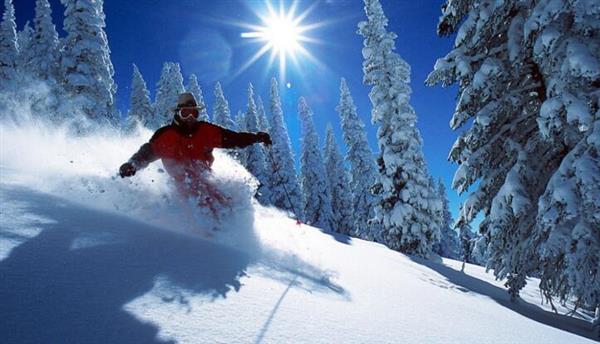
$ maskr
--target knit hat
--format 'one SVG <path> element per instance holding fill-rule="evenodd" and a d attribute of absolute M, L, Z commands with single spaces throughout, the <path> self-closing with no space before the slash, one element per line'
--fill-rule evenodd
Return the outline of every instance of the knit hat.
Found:
<path fill-rule="evenodd" d="M 177 105 L 175 108 L 172 108 L 173 111 L 177 111 L 178 109 L 185 108 L 195 108 L 199 110 L 203 109 L 202 105 L 199 107 L 193 94 L 189 92 L 185 92 L 183 93 L 182 93 L 178 96 Z"/>

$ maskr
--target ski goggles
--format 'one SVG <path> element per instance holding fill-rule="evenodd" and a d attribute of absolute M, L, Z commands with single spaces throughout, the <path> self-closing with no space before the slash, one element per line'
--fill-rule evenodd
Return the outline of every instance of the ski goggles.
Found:
<path fill-rule="evenodd" d="M 199 110 L 196 108 L 182 108 L 178 110 L 178 113 L 179 117 L 185 120 L 191 119 L 192 118 L 197 119 L 199 116 Z"/>

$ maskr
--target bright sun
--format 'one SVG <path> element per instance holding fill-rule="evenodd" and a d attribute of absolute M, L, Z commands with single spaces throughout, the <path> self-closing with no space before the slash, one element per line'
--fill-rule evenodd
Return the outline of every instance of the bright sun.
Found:
<path fill-rule="evenodd" d="M 297 50 L 299 46 L 300 30 L 295 22 L 291 18 L 283 17 L 271 17 L 267 19 L 265 30 L 259 33 L 259 37 L 263 38 L 269 45 L 273 49 L 281 54 L 287 53 L 292 54 Z"/>
<path fill-rule="evenodd" d="M 286 12 L 281 2 L 280 4 L 279 11 L 275 11 L 270 3 L 267 2 L 268 15 L 257 14 L 263 25 L 240 24 L 252 31 L 242 33 L 240 37 L 252 39 L 255 42 L 261 43 L 262 47 L 252 58 L 243 65 L 238 74 L 242 72 L 268 52 L 271 51 L 269 67 L 278 57 L 280 76 L 285 76 L 286 67 L 288 58 L 296 65 L 298 65 L 298 57 L 301 56 L 309 59 L 314 62 L 318 62 L 301 43 L 317 43 L 318 41 L 305 35 L 305 33 L 322 25 L 320 24 L 302 25 L 302 22 L 312 9 L 312 7 L 296 17 L 295 13 L 297 2 L 294 2 L 288 11 Z"/>

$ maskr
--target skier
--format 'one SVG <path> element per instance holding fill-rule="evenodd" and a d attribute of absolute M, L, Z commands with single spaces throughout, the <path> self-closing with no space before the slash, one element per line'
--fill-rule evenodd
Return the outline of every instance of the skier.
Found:
<path fill-rule="evenodd" d="M 255 143 L 272 144 L 270 136 L 265 132 L 252 133 L 232 131 L 204 121 L 198 121 L 199 112 L 203 109 L 197 103 L 192 93 L 187 92 L 179 95 L 176 108 L 174 108 L 174 118 L 172 123 L 157 130 L 147 144 L 143 144 L 140 148 L 129 160 L 120 167 L 119 173 L 122 178 L 133 176 L 139 170 L 144 168 L 157 159 L 161 159 L 167 172 L 174 180 L 179 193 L 186 198 L 194 198 L 199 206 L 207 206 L 216 217 L 218 204 L 226 204 L 228 199 L 212 186 L 207 180 L 214 158 L 212 153 L 214 148 L 243 148 Z"/>

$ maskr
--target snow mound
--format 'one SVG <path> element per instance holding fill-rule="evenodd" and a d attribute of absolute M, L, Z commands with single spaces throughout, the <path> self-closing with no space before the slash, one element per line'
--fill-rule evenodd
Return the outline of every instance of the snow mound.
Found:
<path fill-rule="evenodd" d="M 201 220 L 183 201 L 177 198 L 168 177 L 156 163 L 129 180 L 116 177 L 117 168 L 151 135 L 147 131 L 128 138 L 104 132 L 77 138 L 70 136 L 67 130 L 34 125 L 20 126 L 0 123 L 0 268 L 1 342 L 161 343 L 247 342 L 260 343 L 388 343 L 399 342 L 426 343 L 458 343 L 475 341 L 489 343 L 590 343 L 594 340 L 582 313 L 573 318 L 551 313 L 548 305 L 539 305 L 539 291 L 532 280 L 523 291 L 523 300 L 512 304 L 504 288 L 480 267 L 470 266 L 461 274 L 459 262 L 448 260 L 434 262 L 406 256 L 377 244 L 326 233 L 306 225 L 299 226 L 279 210 L 261 206 L 249 197 L 256 189 L 256 181 L 227 154 L 216 154 L 214 184 L 237 201 L 221 230 L 208 239 Z"/>

